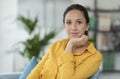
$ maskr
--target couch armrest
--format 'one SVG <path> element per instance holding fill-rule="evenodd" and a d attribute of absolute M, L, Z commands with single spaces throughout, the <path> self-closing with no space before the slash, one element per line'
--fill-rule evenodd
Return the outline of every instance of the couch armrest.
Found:
<path fill-rule="evenodd" d="M 18 79 L 19 77 L 22 73 L 23 72 L 13 72 L 11 73 L 0 73 L 0 79 Z"/>

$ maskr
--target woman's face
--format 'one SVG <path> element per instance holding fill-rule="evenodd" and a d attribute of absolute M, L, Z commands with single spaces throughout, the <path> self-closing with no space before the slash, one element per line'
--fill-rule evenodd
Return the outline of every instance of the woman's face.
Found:
<path fill-rule="evenodd" d="M 72 10 L 70 11 L 65 15 L 65 19 L 64 26 L 69 38 L 78 38 L 82 36 L 84 34 L 85 30 L 88 30 L 89 24 L 90 23 L 86 23 L 86 20 L 82 12 L 83 11 L 76 10 Z"/>

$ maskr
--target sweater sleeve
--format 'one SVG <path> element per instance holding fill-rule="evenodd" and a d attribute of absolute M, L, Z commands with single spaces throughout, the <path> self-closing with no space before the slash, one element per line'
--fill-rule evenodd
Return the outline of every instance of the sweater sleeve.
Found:
<path fill-rule="evenodd" d="M 42 59 L 31 72 L 28 76 L 27 79 L 39 79 L 39 74 L 41 71 L 44 65 L 47 60 L 49 55 L 49 50 L 44 57 Z"/>
<path fill-rule="evenodd" d="M 90 56 L 82 62 L 79 66 L 75 67 L 75 61 L 74 57 L 72 53 L 64 53 L 64 54 L 60 56 L 58 60 L 59 68 L 60 75 L 60 79 L 87 79 L 88 78 L 98 70 L 100 64 L 102 59 L 102 55 L 98 53 L 96 53 Z"/>

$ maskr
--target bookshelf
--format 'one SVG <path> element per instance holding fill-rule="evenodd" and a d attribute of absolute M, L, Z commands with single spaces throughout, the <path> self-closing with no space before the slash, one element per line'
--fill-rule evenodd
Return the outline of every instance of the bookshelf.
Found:
<path fill-rule="evenodd" d="M 96 8 L 92 9 L 88 8 L 88 10 L 90 13 L 93 12 L 94 18 L 94 20 L 92 19 L 93 17 L 91 18 L 90 19 L 92 23 L 92 28 L 90 27 L 89 31 L 93 33 L 93 35 L 94 43 L 96 48 L 102 53 L 104 58 L 103 63 L 103 71 L 108 72 L 120 72 L 120 68 L 116 68 L 116 65 L 120 63 L 116 63 L 116 55 L 120 55 L 120 40 L 119 42 L 120 38 L 120 17 L 117 16 L 120 15 L 120 9 L 102 9 L 98 8 L 98 0 L 94 0 L 94 7 Z M 94 27 L 93 25 L 94 23 Z"/>

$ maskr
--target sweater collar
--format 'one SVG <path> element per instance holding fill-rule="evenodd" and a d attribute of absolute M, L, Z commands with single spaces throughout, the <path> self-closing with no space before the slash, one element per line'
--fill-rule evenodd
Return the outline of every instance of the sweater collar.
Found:
<path fill-rule="evenodd" d="M 89 42 L 89 44 L 87 48 L 88 51 L 92 54 L 93 54 L 97 51 L 96 50 L 92 42 Z"/>

